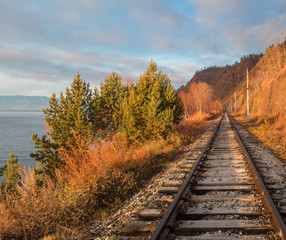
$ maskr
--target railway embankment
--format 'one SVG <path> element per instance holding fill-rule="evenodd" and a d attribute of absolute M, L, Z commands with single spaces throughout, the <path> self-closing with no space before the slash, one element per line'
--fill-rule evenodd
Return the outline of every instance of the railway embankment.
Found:
<path fill-rule="evenodd" d="M 237 146 L 233 143 L 229 143 L 229 139 L 234 137 L 232 133 L 221 133 L 218 137 L 225 142 L 215 144 L 210 150 L 209 162 L 202 166 L 204 170 L 199 173 L 198 185 L 193 189 L 194 193 L 187 195 L 187 201 L 179 211 L 180 219 L 175 221 L 175 225 L 169 229 L 176 239 L 181 234 L 193 235 L 197 234 L 204 239 L 224 236 L 243 238 L 245 233 L 251 239 L 259 236 L 267 240 L 273 232 L 271 225 L 265 217 L 263 204 L 259 199 L 259 193 L 255 192 L 253 179 L 246 176 L 248 169 L 239 169 L 244 166 L 243 158 L 240 154 Z M 94 224 L 89 228 L 95 239 L 106 239 L 111 238 L 118 239 L 148 239 L 158 226 L 174 199 L 181 186 L 201 154 L 212 133 L 216 126 L 217 122 L 207 128 L 206 132 L 194 143 L 186 147 L 184 152 L 164 171 L 153 177 L 146 187 L 125 203 L 117 213 L 111 216 L 103 222 Z M 286 171 L 286 165 L 276 158 L 270 150 L 258 144 L 248 131 L 235 122 L 236 128 L 264 183 L 276 207 L 285 222 L 286 206 L 286 193 L 285 189 Z M 240 224 L 253 229 L 245 232 L 243 227 L 236 227 Z M 180 221 L 185 218 L 190 221 L 186 223 Z M 210 226 L 220 224 L 214 228 Z M 229 144 L 230 149 L 225 149 Z M 231 165 L 224 167 L 226 163 Z M 225 222 L 231 222 L 230 226 Z M 235 171 L 237 176 L 232 175 Z M 229 173 L 224 174 L 227 169 Z M 188 226 L 190 222 L 192 227 Z M 254 235 L 258 233 L 263 235 Z"/>

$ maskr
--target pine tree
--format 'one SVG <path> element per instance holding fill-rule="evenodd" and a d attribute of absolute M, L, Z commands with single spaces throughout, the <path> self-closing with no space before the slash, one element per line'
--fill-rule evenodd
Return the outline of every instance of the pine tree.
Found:
<path fill-rule="evenodd" d="M 22 166 L 18 164 L 18 159 L 16 155 L 15 155 L 12 150 L 7 159 L 7 164 L 5 165 L 3 173 L 4 173 L 5 183 L 2 183 L 0 180 L 0 185 L 3 193 L 4 189 L 9 193 L 11 193 L 13 194 L 17 192 L 17 184 L 19 184 L 20 178 L 19 170 L 21 167 Z"/>
<path fill-rule="evenodd" d="M 152 138 L 157 138 L 160 136 L 166 136 L 169 130 L 172 123 L 174 123 L 174 119 L 176 106 L 176 99 L 178 98 L 173 88 L 167 75 L 163 73 L 159 70 L 158 72 L 151 72 L 150 75 L 150 85 L 149 90 L 147 96 L 146 104 L 144 104 L 144 108 L 143 112 L 144 120 L 146 124 L 145 135 L 147 139 Z M 153 67 L 155 63 L 151 62 L 152 67 L 149 66 L 149 69 L 157 71 L 157 68 Z"/>
<path fill-rule="evenodd" d="M 122 113 L 122 122 L 119 127 L 119 131 L 125 133 L 129 140 L 133 141 L 138 140 L 142 140 L 143 134 L 143 129 L 141 124 L 140 123 L 140 119 L 142 118 L 139 106 L 139 102 L 138 97 L 136 90 L 134 86 L 131 86 L 126 92 L 124 97 L 122 101 L 121 102 L 120 108 Z"/>
<path fill-rule="evenodd" d="M 37 152 L 31 154 L 32 157 L 44 164 L 47 172 L 51 173 L 53 169 L 58 168 L 62 163 L 57 150 L 61 147 L 67 149 L 66 142 L 73 143 L 75 134 L 86 138 L 87 140 L 91 138 L 98 137 L 96 134 L 100 127 L 99 102 L 99 95 L 96 89 L 93 94 L 88 83 L 87 83 L 81 79 L 79 73 L 77 73 L 72 84 L 70 89 L 66 87 L 66 91 L 65 95 L 61 92 L 59 100 L 57 99 L 55 94 L 53 94 L 49 101 L 50 107 L 43 110 L 45 117 L 46 125 L 47 123 L 49 129 L 46 135 L 45 135 L 40 139 L 37 135 L 33 134 L 32 138 L 34 141 Z"/>
<path fill-rule="evenodd" d="M 173 123 L 178 123 L 181 119 L 183 112 L 183 107 L 175 91 L 170 82 L 169 78 L 162 71 L 157 69 L 156 63 L 151 60 L 150 64 L 144 73 L 139 78 L 139 80 L 134 88 L 129 88 L 129 93 L 127 99 L 124 100 L 123 116 L 122 120 L 123 124 L 120 130 L 126 133 L 129 138 L 133 140 L 136 139 L 140 141 L 167 135 L 170 128 Z"/>
<path fill-rule="evenodd" d="M 162 110 L 160 109 L 162 104 L 162 99 L 160 95 L 160 85 L 159 81 L 155 81 L 147 96 L 148 100 L 144 106 L 143 116 L 145 121 L 145 130 L 144 134 L 146 139 L 148 139 L 152 137 L 158 137 L 163 134 L 161 133 L 165 130 L 162 129 L 163 126 L 160 120 L 159 115 L 159 114 L 163 114 Z"/>
<path fill-rule="evenodd" d="M 100 90 L 100 107 L 101 109 L 103 129 L 107 135 L 111 135 L 112 134 L 117 130 L 122 118 L 120 108 L 120 103 L 123 99 L 124 93 L 124 87 L 122 83 L 122 80 L 120 75 L 113 71 L 112 71 L 108 77 L 101 83 Z"/>
<path fill-rule="evenodd" d="M 168 108 L 172 109 L 173 113 L 173 123 L 177 124 L 181 122 L 182 121 L 182 117 L 184 113 L 183 103 L 182 103 L 171 83 L 169 79 L 167 81 L 167 85 L 166 89 L 164 93 L 165 105 L 166 103 L 165 108 Z"/>

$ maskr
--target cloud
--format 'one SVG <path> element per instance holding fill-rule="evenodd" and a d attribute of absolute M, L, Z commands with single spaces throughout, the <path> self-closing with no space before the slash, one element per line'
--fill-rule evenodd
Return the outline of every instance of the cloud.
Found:
<path fill-rule="evenodd" d="M 201 27 L 206 27 L 208 28 L 216 26 L 219 21 L 223 19 L 235 10 L 237 11 L 238 7 L 240 7 L 240 4 L 241 0 L 217 0 L 213 1 L 205 0 L 190 0 L 189 2 L 196 7 L 197 11 L 196 17 L 195 18 L 198 23 Z"/>
<path fill-rule="evenodd" d="M 118 54 L 103 55 L 88 53 L 81 53 L 71 52 L 69 53 L 64 53 L 57 56 L 58 61 L 62 63 L 68 64 L 74 66 L 80 66 L 83 68 L 83 72 L 99 72 L 102 74 L 95 74 L 96 77 L 102 76 L 99 78 L 97 78 L 98 84 L 113 70 L 121 74 L 125 77 L 137 75 L 137 76 L 144 71 L 148 64 L 149 59 L 142 58 L 130 56 L 122 56 Z"/>
<path fill-rule="evenodd" d="M 154 59 L 160 68 L 169 75 L 175 85 L 182 84 L 189 80 L 196 70 L 206 66 L 231 64 L 243 55 L 264 50 L 262 42 L 284 4 L 283 0 L 250 1 L 246 0 L 182 0 L 178 1 L 166 0 L 147 0 L 143 1 L 125 0 L 120 1 L 114 0 L 97 1 L 89 0 L 78 1 L 74 0 L 28 1 L 14 0 L 16 1 L 0 1 L 0 71 L 3 79 L 11 81 L 23 89 L 6 84 L 2 91 L 28 91 L 27 85 L 32 83 L 39 88 L 39 92 L 54 92 L 70 84 L 76 72 L 80 72 L 83 78 L 98 87 L 100 83 L 113 69 L 122 75 L 123 79 L 130 78 L 135 82 L 140 74 L 144 72 L 150 59 Z M 266 45 L 270 44 L 275 38 L 284 39 L 284 28 L 286 20 L 283 15 L 267 41 Z"/>
<path fill-rule="evenodd" d="M 20 85 L 31 83 L 38 85 L 38 86 L 51 83 L 51 86 L 55 86 L 54 83 L 66 86 L 59 91 L 61 91 L 72 82 L 74 76 L 78 71 L 86 81 L 90 81 L 94 87 L 99 87 L 101 81 L 103 81 L 109 74 L 113 70 L 121 74 L 124 80 L 128 78 L 135 82 L 140 74 L 144 71 L 147 66 L 150 59 L 146 59 L 132 56 L 122 56 L 118 54 L 104 55 L 97 53 L 69 52 L 58 53 L 54 51 L 48 52 L 43 51 L 39 52 L 5 47 L 6 48 L 0 48 L 0 71 L 4 74 L 6 79 L 14 79 L 19 82 Z M 1 90 L 5 92 L 5 88 L 11 88 L 11 85 L 4 84 Z M 50 95 L 53 91 L 51 90 Z"/>
<path fill-rule="evenodd" d="M 184 73 L 188 73 L 193 72 L 198 70 L 196 66 L 190 65 L 183 65 L 181 66 L 180 67 L 180 71 L 181 69 Z"/>
<path fill-rule="evenodd" d="M 277 44 L 279 41 L 284 40 L 283 32 L 286 33 L 284 27 L 286 23 L 286 18 L 283 17 L 278 25 L 273 28 L 273 19 L 265 21 L 260 24 L 250 26 L 246 27 L 241 26 L 236 28 L 234 32 L 233 27 L 231 24 L 225 26 L 222 32 L 226 42 L 231 43 L 232 48 L 231 50 L 232 54 L 239 55 L 250 53 L 259 53 L 263 52 L 266 48 L 272 44 Z"/>

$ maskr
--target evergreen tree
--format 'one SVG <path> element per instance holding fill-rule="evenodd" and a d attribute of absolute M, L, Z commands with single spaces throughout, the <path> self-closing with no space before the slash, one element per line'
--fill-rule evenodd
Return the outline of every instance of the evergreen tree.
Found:
<path fill-rule="evenodd" d="M 171 84 L 170 80 L 168 78 L 166 89 L 164 93 L 165 105 L 165 107 L 169 107 L 173 112 L 173 123 L 177 124 L 181 122 L 182 121 L 182 117 L 184 113 L 183 103 L 182 103 L 175 90 Z"/>
<path fill-rule="evenodd" d="M 164 99 L 161 95 L 160 88 L 160 81 L 155 81 L 152 88 L 148 95 L 148 99 L 147 104 L 144 105 L 144 110 L 143 114 L 145 121 L 145 137 L 146 139 L 153 138 L 157 138 L 161 136 L 166 136 L 172 123 L 174 118 L 173 113 L 169 106 L 164 106 Z"/>
<path fill-rule="evenodd" d="M 30 155 L 36 160 L 44 164 L 46 172 L 52 173 L 53 169 L 60 167 L 63 163 L 60 157 L 58 150 L 60 147 L 68 150 L 67 141 L 71 144 L 74 142 L 74 136 L 80 136 L 88 140 L 95 138 L 96 139 L 113 135 L 118 130 L 125 133 L 130 140 L 138 140 L 143 141 L 155 137 L 166 136 L 170 128 L 171 124 L 179 122 L 182 114 L 182 107 L 174 89 L 171 84 L 167 75 L 157 70 L 157 66 L 155 62 L 151 61 L 147 69 L 140 77 L 138 83 L 134 86 L 124 87 L 121 81 L 121 76 L 113 71 L 110 74 L 101 84 L 100 89 L 100 93 L 96 88 L 93 92 L 90 88 L 89 84 L 82 80 L 79 74 L 76 75 L 70 89 L 67 87 L 65 95 L 61 92 L 59 100 L 54 93 L 50 99 L 50 107 L 43 110 L 48 128 L 48 132 L 41 138 L 34 134 L 32 137 L 34 141 L 37 152 Z"/>
<path fill-rule="evenodd" d="M 100 90 L 100 105 L 102 117 L 102 127 L 105 132 L 105 133 L 109 135 L 114 133 L 117 130 L 122 118 L 120 108 L 120 103 L 123 99 L 124 93 L 124 85 L 123 87 L 121 76 L 113 71 L 112 71 L 108 77 L 101 83 Z"/>
<path fill-rule="evenodd" d="M 51 173 L 51 170 L 59 167 L 62 163 L 57 150 L 61 147 L 67 149 L 66 142 L 73 143 L 74 139 L 74 135 L 79 135 L 88 139 L 95 137 L 97 131 L 100 127 L 99 102 L 99 95 L 97 91 L 92 92 L 88 83 L 87 83 L 81 79 L 79 74 L 77 73 L 72 84 L 70 89 L 66 87 L 66 92 L 65 96 L 61 91 L 60 99 L 57 99 L 55 94 L 53 94 L 49 101 L 50 107 L 43 110 L 45 117 L 46 124 L 48 125 L 48 133 L 39 139 L 37 135 L 33 134 L 32 139 L 34 140 L 35 146 L 38 149 L 36 153 L 32 153 L 31 156 L 45 165 L 46 170 Z"/>
<path fill-rule="evenodd" d="M 137 140 L 142 140 L 143 134 L 143 127 L 141 123 L 140 125 L 140 119 L 142 118 L 142 114 L 139 107 L 139 97 L 134 86 L 131 86 L 125 94 L 125 95 L 121 103 L 122 121 L 121 125 L 119 126 L 119 130 L 120 132 L 124 132 L 128 138 L 132 141 Z"/>
<path fill-rule="evenodd" d="M 16 193 L 17 191 L 16 187 L 20 180 L 20 177 L 19 170 L 21 167 L 22 166 L 18 164 L 18 159 L 12 150 L 7 159 L 7 164 L 5 165 L 3 173 L 4 173 L 5 183 L 2 183 L 0 179 L 0 185 L 2 190 L 2 192 L 5 188 L 7 192 L 12 193 Z"/>
<path fill-rule="evenodd" d="M 151 60 L 150 64 L 144 73 L 139 78 L 139 80 L 134 88 L 130 88 L 129 93 L 124 103 L 121 131 L 125 132 L 129 139 L 145 140 L 162 136 L 166 136 L 170 128 L 171 124 L 180 122 L 183 111 L 183 107 L 179 99 L 166 74 L 162 73 L 159 69 L 158 71 L 156 63 Z"/>

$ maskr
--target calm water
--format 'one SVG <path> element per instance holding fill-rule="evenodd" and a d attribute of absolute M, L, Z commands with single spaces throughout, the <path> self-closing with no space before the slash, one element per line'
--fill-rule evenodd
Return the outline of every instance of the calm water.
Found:
<path fill-rule="evenodd" d="M 9 154 L 13 150 L 14 154 L 18 156 L 19 161 L 25 166 L 35 166 L 36 161 L 29 156 L 30 152 L 35 152 L 34 144 L 31 138 L 32 134 L 34 133 L 41 137 L 44 133 L 45 130 L 44 115 L 42 111 L 0 111 L 0 166 L 4 165 Z"/>

